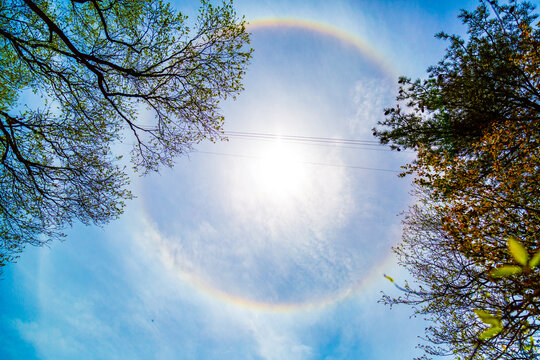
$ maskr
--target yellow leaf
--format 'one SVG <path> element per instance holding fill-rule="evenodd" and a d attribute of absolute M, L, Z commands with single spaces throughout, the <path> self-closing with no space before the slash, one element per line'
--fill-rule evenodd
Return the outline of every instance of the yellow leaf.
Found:
<path fill-rule="evenodd" d="M 479 339 L 482 340 L 488 339 L 491 338 L 496 335 L 502 331 L 502 329 L 503 328 L 494 326 L 485 330 L 479 335 Z"/>
<path fill-rule="evenodd" d="M 508 245 L 509 251 L 512 256 L 516 261 L 522 265 L 527 265 L 528 261 L 528 253 L 527 251 L 519 241 L 512 237 L 511 236 L 508 240 Z"/>
<path fill-rule="evenodd" d="M 475 309 L 474 312 L 480 319 L 483 322 L 488 325 L 490 325 L 496 327 L 501 327 L 502 329 L 502 325 L 499 317 L 493 315 L 488 312 L 483 310 Z"/>
<path fill-rule="evenodd" d="M 490 272 L 490 275 L 495 278 L 507 277 L 513 275 L 517 274 L 522 272 L 522 268 L 520 266 L 510 265 L 506 265 L 499 268 L 495 269 Z"/>
<path fill-rule="evenodd" d="M 540 262 L 540 251 L 538 251 L 533 257 L 531 260 L 529 264 L 531 268 L 537 267 Z"/>

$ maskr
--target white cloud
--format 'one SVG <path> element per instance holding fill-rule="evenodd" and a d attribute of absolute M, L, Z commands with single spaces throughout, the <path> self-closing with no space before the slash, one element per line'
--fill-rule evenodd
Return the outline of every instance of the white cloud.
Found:
<path fill-rule="evenodd" d="M 360 138 L 374 140 L 371 129 L 376 126 L 377 122 L 384 119 L 384 108 L 390 106 L 393 102 L 396 92 L 396 86 L 392 83 L 393 79 L 388 79 L 380 78 L 374 79 L 370 78 L 357 81 L 354 87 L 354 91 L 353 100 L 356 108 L 356 112 L 355 116 L 349 119 L 349 126 L 351 133 Z"/>
<path fill-rule="evenodd" d="M 46 359 L 71 359 L 76 358 L 89 359 L 107 355 L 111 359 L 117 358 L 118 354 L 112 345 L 118 338 L 118 334 L 110 327 L 111 323 L 105 318 L 96 313 L 95 305 L 92 301 L 75 298 L 64 290 L 46 288 L 48 300 L 42 301 L 39 308 L 41 315 L 36 320 L 29 321 L 15 319 L 13 325 L 19 333 L 22 339 L 32 344 L 41 358 Z M 94 343 L 98 343 L 100 346 L 92 350 L 88 347 L 89 341 Z"/>
<path fill-rule="evenodd" d="M 258 344 L 258 351 L 260 356 L 266 360 L 304 360 L 313 358 L 313 350 L 311 347 L 301 343 L 296 337 L 295 333 L 289 329 L 284 329 L 283 325 L 279 326 L 274 326 L 277 324 L 272 324 L 257 322 L 253 322 L 251 329 L 254 337 Z"/>
<path fill-rule="evenodd" d="M 14 326 L 19 332 L 22 338 L 26 341 L 32 343 L 40 357 L 47 359 L 57 359 L 59 354 L 61 354 L 60 358 L 75 357 L 80 353 L 81 345 L 68 334 L 57 328 L 45 328 L 40 324 L 36 322 L 23 322 L 17 319 L 15 321 Z"/>

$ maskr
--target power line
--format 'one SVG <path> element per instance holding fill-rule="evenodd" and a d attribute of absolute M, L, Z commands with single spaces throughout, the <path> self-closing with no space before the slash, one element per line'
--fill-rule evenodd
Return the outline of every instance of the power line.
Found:
<path fill-rule="evenodd" d="M 401 171 L 394 170 L 388 169 L 377 168 L 358 166 L 327 163 L 314 162 L 304 161 L 295 161 L 295 163 L 299 163 L 317 166 L 326 166 L 344 168 L 359 169 L 364 170 L 377 171 L 397 173 L 401 173 Z M 265 158 L 260 156 L 250 155 L 236 154 L 216 152 L 204 151 L 200 151 L 198 150 L 193 153 L 198 153 L 215 155 L 222 156 L 236 157 L 241 158 L 256 159 L 260 160 Z"/>
<path fill-rule="evenodd" d="M 224 135 L 229 137 L 248 138 L 262 139 L 283 140 L 290 140 L 306 142 L 325 143 L 339 144 L 352 145 L 375 146 L 382 146 L 379 142 L 371 140 L 351 139 L 338 138 L 320 137 L 306 136 L 290 135 L 286 135 L 267 133 L 246 132 L 232 131 L 225 131 Z"/>
<path fill-rule="evenodd" d="M 353 145 L 348 146 L 348 145 L 335 144 L 331 143 L 320 143 L 308 142 L 289 140 L 284 140 L 288 143 L 295 144 L 312 146 L 331 147 L 338 147 L 342 149 L 364 150 L 369 151 L 387 152 L 391 152 L 392 150 L 388 148 L 378 148 L 368 147 Z M 233 138 L 242 140 L 255 141 L 272 142 L 276 142 L 277 139 L 269 138 L 260 138 L 244 137 L 230 136 L 229 134 L 228 138 Z"/>
<path fill-rule="evenodd" d="M 376 141 L 369 140 L 337 138 L 319 137 L 291 135 L 286 135 L 266 133 L 231 131 L 225 131 L 224 135 L 229 138 L 233 138 L 245 140 L 262 141 L 285 141 L 290 143 L 307 145 L 311 145 L 331 147 L 336 147 L 359 150 L 391 152 L 392 150 Z M 412 151 L 402 151 L 402 153 L 408 153 Z"/>

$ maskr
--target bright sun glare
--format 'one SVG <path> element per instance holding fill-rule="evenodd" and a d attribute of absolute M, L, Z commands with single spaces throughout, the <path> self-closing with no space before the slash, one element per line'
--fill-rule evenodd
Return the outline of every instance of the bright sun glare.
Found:
<path fill-rule="evenodd" d="M 289 146 L 279 141 L 267 147 L 262 150 L 260 158 L 254 171 L 255 182 L 260 191 L 273 198 L 295 197 L 301 194 L 306 177 L 304 166 L 302 163 L 302 156 L 300 152 L 292 146 Z"/>

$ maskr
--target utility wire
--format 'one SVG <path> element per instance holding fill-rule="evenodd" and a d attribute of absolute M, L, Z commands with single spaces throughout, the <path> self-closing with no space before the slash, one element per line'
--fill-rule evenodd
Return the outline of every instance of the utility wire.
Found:
<path fill-rule="evenodd" d="M 317 137 L 308 136 L 286 135 L 267 133 L 246 132 L 232 131 L 225 131 L 224 134 L 227 138 L 235 138 L 244 140 L 265 141 L 284 141 L 297 144 L 312 145 L 331 147 L 336 147 L 361 150 L 376 151 L 391 152 L 392 150 L 376 141 L 371 140 L 349 139 L 339 138 Z M 401 151 L 407 153 L 412 151 Z"/>
<path fill-rule="evenodd" d="M 381 148 L 367 147 L 355 145 L 343 145 L 336 143 L 323 143 L 307 142 L 291 140 L 284 140 L 288 143 L 295 144 L 312 146 L 331 147 L 338 147 L 344 149 L 363 150 L 370 151 L 387 152 L 391 152 L 392 150 L 388 148 Z M 252 141 L 274 142 L 278 139 L 272 138 L 264 138 L 244 137 L 230 136 L 229 134 L 228 138 L 232 138 L 236 139 Z M 401 151 L 401 153 L 408 152 L 410 151 Z"/>
<path fill-rule="evenodd" d="M 401 171 L 394 170 L 388 169 L 377 168 L 358 166 L 346 165 L 327 163 L 314 162 L 304 161 L 295 161 L 295 163 L 299 163 L 318 166 L 326 166 L 344 168 L 358 169 L 376 171 L 388 172 L 397 173 L 401 173 Z M 216 152 L 204 151 L 200 151 L 198 150 L 193 153 L 209 154 L 213 155 L 235 157 L 241 158 L 256 159 L 260 160 L 265 158 L 264 157 L 251 155 L 236 154 Z"/>
<path fill-rule="evenodd" d="M 266 133 L 243 132 L 233 131 L 225 131 L 223 135 L 230 137 L 253 138 L 263 139 L 284 140 L 290 140 L 308 142 L 325 143 L 340 144 L 353 145 L 376 146 L 382 146 L 379 142 L 371 140 L 350 139 L 336 138 L 321 137 L 305 136 L 289 135 L 285 135 Z"/>

